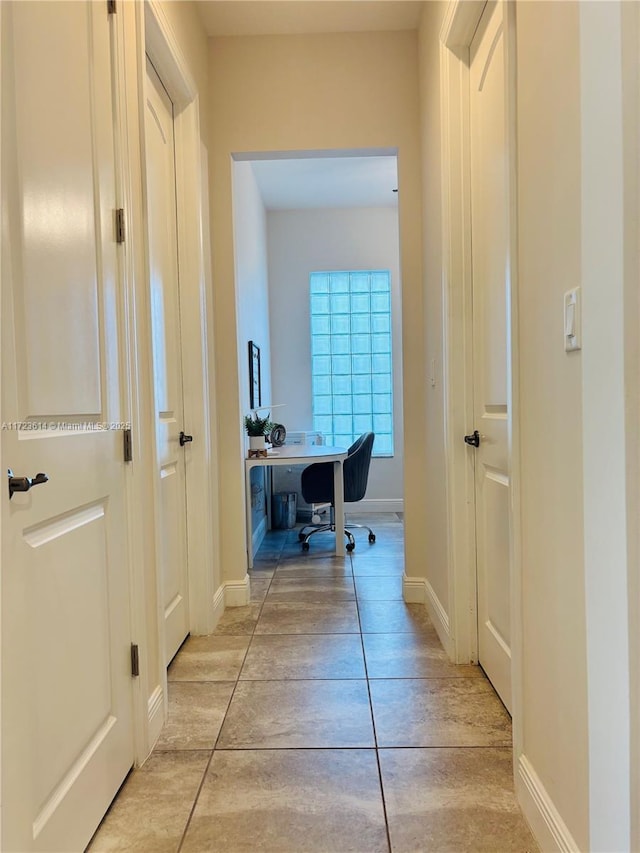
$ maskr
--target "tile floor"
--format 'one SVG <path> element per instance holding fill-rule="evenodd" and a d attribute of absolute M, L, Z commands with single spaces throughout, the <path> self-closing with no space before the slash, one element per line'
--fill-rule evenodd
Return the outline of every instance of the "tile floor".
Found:
<path fill-rule="evenodd" d="M 345 853 L 475 851 L 534 853 L 538 849 L 519 811 L 513 793 L 510 719 L 479 667 L 450 665 L 423 607 L 402 602 L 403 528 L 398 514 L 366 516 L 378 538 L 369 546 L 366 533 L 358 532 L 356 550 L 344 559 L 333 556 L 330 534 L 313 536 L 309 553 L 301 553 L 296 531 L 274 531 L 265 539 L 252 572 L 252 605 L 226 611 L 213 636 L 188 638 L 169 668 L 169 719 L 152 754 L 143 767 L 131 773 L 89 847 L 92 852 L 119 851 L 130 853 L 231 853 L 265 851 L 273 853 Z"/>

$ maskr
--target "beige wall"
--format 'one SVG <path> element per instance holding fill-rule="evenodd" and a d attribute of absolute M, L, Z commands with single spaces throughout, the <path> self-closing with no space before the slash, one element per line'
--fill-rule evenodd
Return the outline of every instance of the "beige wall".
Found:
<path fill-rule="evenodd" d="M 421 532 L 424 511 L 421 497 L 424 490 L 424 366 L 419 136 L 418 111 L 417 39 L 415 32 L 222 38 L 210 40 L 210 163 L 216 347 L 218 387 L 219 425 L 225 437 L 225 455 L 220 461 L 220 486 L 223 499 L 222 540 L 223 570 L 227 578 L 240 578 L 246 570 L 243 503 L 243 442 L 237 362 L 238 347 L 234 273 L 231 172 L 231 153 L 379 148 L 398 149 L 400 234 L 403 289 L 403 333 L 405 413 L 405 478 L 407 567 L 421 563 L 424 548 Z"/>
<path fill-rule="evenodd" d="M 629 827 L 638 808 L 629 782 L 638 759 L 629 741 L 637 719 L 630 705 L 630 686 L 636 681 L 637 655 L 633 623 L 637 624 L 638 436 L 637 315 L 638 299 L 638 16 L 637 3 L 580 3 L 582 169 L 582 247 L 583 335 L 582 372 L 584 523 L 589 741 L 590 846 L 592 850 L 635 850 Z"/>
<path fill-rule="evenodd" d="M 447 539 L 447 510 L 444 421 L 443 330 L 441 187 L 441 114 L 439 47 L 439 31 L 446 6 L 445 2 L 429 2 L 424 4 L 419 35 L 420 45 L 420 111 L 422 138 L 423 247 L 425 300 L 424 310 L 426 422 L 424 435 L 426 462 L 424 473 L 424 538 L 423 561 L 413 574 L 426 577 L 443 608 L 450 615 Z M 434 364 L 435 386 L 426 380 L 431 373 L 432 360 Z"/>
<path fill-rule="evenodd" d="M 521 3 L 517 10 L 518 266 L 520 375 L 523 670 L 524 700 L 522 726 L 522 748 L 582 851 L 588 849 L 588 767 L 585 596 L 583 537 L 582 354 L 563 352 L 563 292 L 581 281 L 581 164 L 579 10 L 577 3 Z"/>

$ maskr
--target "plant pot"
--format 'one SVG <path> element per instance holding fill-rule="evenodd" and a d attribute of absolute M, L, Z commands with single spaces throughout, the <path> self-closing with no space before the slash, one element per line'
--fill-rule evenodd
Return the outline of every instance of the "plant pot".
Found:
<path fill-rule="evenodd" d="M 249 436 L 249 443 L 248 458 L 259 458 L 267 456 L 266 436 L 262 435 L 260 436 Z"/>

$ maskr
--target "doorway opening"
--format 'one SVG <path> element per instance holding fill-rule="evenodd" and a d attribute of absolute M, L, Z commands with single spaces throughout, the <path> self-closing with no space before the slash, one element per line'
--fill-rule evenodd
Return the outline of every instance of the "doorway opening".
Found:
<path fill-rule="evenodd" d="M 289 443 L 325 443 L 344 447 L 365 431 L 377 432 L 366 497 L 358 505 L 358 513 L 403 512 L 403 422 L 401 324 L 401 275 L 399 253 L 397 158 L 394 150 L 266 153 L 234 156 L 233 197 L 239 373 L 242 413 L 250 412 L 252 387 L 246 342 L 252 341 L 260 350 L 260 407 L 286 428 Z M 257 551 L 269 525 L 269 491 L 297 493 L 299 521 L 310 520 L 314 510 L 302 501 L 299 469 L 274 468 L 274 482 L 268 485 L 260 468 L 252 471 L 252 549 Z M 358 286 L 367 291 L 360 304 L 379 306 L 370 290 L 385 278 L 389 283 L 388 314 L 354 315 Z M 319 320 L 326 334 L 312 336 L 313 289 L 327 287 L 327 306 L 333 301 L 335 309 Z"/>

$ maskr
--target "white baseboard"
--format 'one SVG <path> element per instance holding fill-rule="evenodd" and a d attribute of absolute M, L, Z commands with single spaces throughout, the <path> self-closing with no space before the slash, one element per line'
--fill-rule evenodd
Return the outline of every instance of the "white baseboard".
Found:
<path fill-rule="evenodd" d="M 151 746 L 154 745 L 164 724 L 165 719 L 164 710 L 164 698 L 162 686 L 158 685 L 154 690 L 148 700 L 148 741 Z"/>
<path fill-rule="evenodd" d="M 362 514 L 375 513 L 404 512 L 404 503 L 403 499 L 364 499 L 356 503 L 345 503 L 345 513 L 355 513 Z"/>
<path fill-rule="evenodd" d="M 224 584 L 224 607 L 230 607 L 247 606 L 250 602 L 250 584 L 249 575 L 245 573 L 245 577 L 240 581 L 226 581 Z"/>
<path fill-rule="evenodd" d="M 545 851 L 560 851 L 560 853 L 581 853 L 579 848 L 561 817 L 540 779 L 526 756 L 520 755 L 518 762 L 518 771 L 516 779 L 516 786 L 519 803 L 541 849 Z"/>
<path fill-rule="evenodd" d="M 403 574 L 402 582 L 403 586 L 403 598 L 406 603 L 419 603 L 424 604 L 426 601 L 425 578 L 415 578 L 409 577 Z"/>
<path fill-rule="evenodd" d="M 408 577 L 403 574 L 403 598 L 406 603 L 422 603 L 426 605 L 430 618 L 434 625 L 444 649 L 450 658 L 454 660 L 454 653 L 453 638 L 451 638 L 449 617 L 428 580 L 424 578 Z"/>
<path fill-rule="evenodd" d="M 265 515 L 253 531 L 252 536 L 252 541 L 253 557 L 256 554 L 266 534 L 268 526 L 267 518 Z"/>
<path fill-rule="evenodd" d="M 426 599 L 432 620 L 436 623 L 441 625 L 442 629 L 449 638 L 450 634 L 450 628 L 449 617 L 445 609 L 432 586 L 426 578 L 424 582 L 425 585 Z"/>
<path fill-rule="evenodd" d="M 213 598 L 212 613 L 212 631 L 214 630 L 223 614 L 225 607 L 225 585 L 221 584 L 216 591 Z"/>
<path fill-rule="evenodd" d="M 446 611 L 428 580 L 424 578 L 408 577 L 403 574 L 403 598 L 406 603 L 422 603 L 426 604 L 429 616 L 434 625 L 444 649 L 450 658 L 454 660 L 454 646 L 450 631 L 450 624 L 448 615 Z"/>
<path fill-rule="evenodd" d="M 450 659 L 454 660 L 455 656 L 455 651 L 453 639 L 451 635 L 449 616 L 430 583 L 426 578 L 424 582 L 425 588 L 427 610 L 437 632 L 440 640 L 446 652 Z"/>

